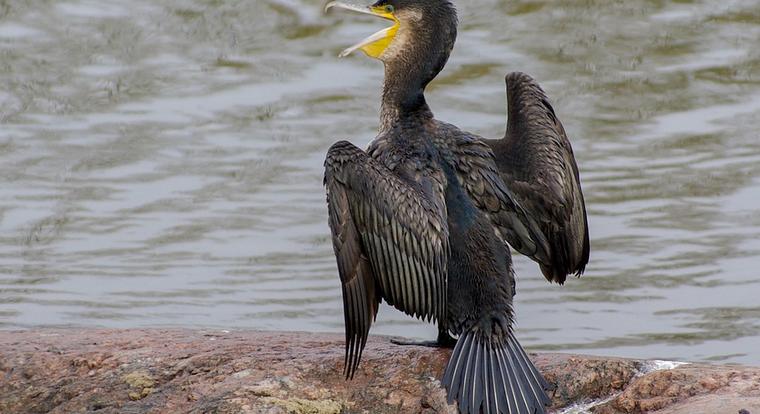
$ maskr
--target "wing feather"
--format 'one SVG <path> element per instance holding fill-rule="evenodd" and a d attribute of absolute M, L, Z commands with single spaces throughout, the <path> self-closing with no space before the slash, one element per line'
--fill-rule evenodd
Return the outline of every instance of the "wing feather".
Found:
<path fill-rule="evenodd" d="M 329 149 L 325 163 L 325 178 L 330 228 L 342 286 L 346 335 L 346 377 L 353 377 L 381 299 L 409 315 L 445 323 L 446 295 L 446 266 L 449 253 L 447 220 L 441 175 L 423 176 L 419 179 L 437 181 L 439 185 L 427 186 L 439 190 L 423 193 L 351 143 L 340 140 Z"/>
<path fill-rule="evenodd" d="M 549 243 L 551 261 L 538 261 L 547 280 L 563 283 L 567 274 L 580 275 L 588 262 L 590 250 L 587 217 L 578 169 L 570 142 L 546 94 L 534 79 L 523 73 L 515 72 L 507 75 L 508 126 L 504 139 L 487 141 L 494 151 L 502 177 L 527 212 L 535 219 Z"/>
<path fill-rule="evenodd" d="M 512 192 L 504 183 L 496 166 L 492 150 L 481 138 L 464 132 L 452 125 L 439 122 L 440 133 L 437 134 L 436 145 L 443 150 L 444 155 L 449 163 L 454 166 L 459 180 L 472 198 L 476 205 L 489 216 L 501 235 L 510 245 L 521 253 L 541 262 L 550 260 L 549 245 L 537 222 L 521 206 Z"/>

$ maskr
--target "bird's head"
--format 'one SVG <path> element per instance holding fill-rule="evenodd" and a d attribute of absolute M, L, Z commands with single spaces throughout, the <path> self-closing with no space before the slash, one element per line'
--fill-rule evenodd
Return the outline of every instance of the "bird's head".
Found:
<path fill-rule="evenodd" d="M 340 8 L 371 15 L 389 20 L 392 25 L 373 34 L 356 44 L 344 50 L 339 56 L 346 56 L 357 50 L 361 50 L 369 56 L 381 60 L 385 67 L 385 74 L 382 98 L 381 121 L 381 129 L 388 128 L 402 116 L 409 115 L 425 118 L 433 118 L 424 98 L 424 90 L 429 82 L 442 70 L 448 59 L 456 39 L 457 23 L 456 11 L 450 0 L 380 0 L 369 6 L 357 6 L 332 0 L 324 9 Z"/>
<path fill-rule="evenodd" d="M 341 52 L 340 56 L 344 57 L 357 50 L 362 50 L 366 55 L 380 60 L 387 64 L 400 59 L 419 64 L 423 62 L 413 62 L 424 59 L 440 65 L 444 64 L 453 46 L 456 36 L 457 21 L 455 8 L 449 0 L 380 0 L 369 6 L 359 6 L 332 0 L 325 7 L 325 11 L 334 7 L 371 15 L 389 20 L 392 25 L 373 34 Z"/>

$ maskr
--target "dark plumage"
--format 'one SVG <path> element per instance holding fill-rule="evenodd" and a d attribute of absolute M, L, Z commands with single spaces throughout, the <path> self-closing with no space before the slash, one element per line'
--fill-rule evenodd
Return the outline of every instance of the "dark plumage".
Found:
<path fill-rule="evenodd" d="M 508 111 L 508 122 L 505 137 L 499 140 L 486 140 L 493 150 L 496 161 L 503 178 L 528 214 L 537 221 L 549 244 L 551 260 L 538 260 L 546 280 L 563 284 L 568 274 L 582 275 L 589 258 L 590 246 L 585 204 L 580 184 L 579 174 L 572 148 L 563 127 L 543 90 L 531 77 L 523 73 L 515 72 L 506 76 Z"/>
<path fill-rule="evenodd" d="M 346 141 L 336 142 L 327 152 L 324 177 L 334 249 L 342 285 L 346 333 L 345 376 L 353 378 L 381 300 L 412 316 L 438 323 L 440 342 L 454 341 L 448 334 L 459 336 L 442 380 L 451 402 L 457 399 L 461 413 L 542 413 L 550 400 L 545 392 L 549 387 L 513 334 L 514 277 L 509 250 L 505 242 L 551 271 L 551 280 L 564 281 L 564 272 L 581 271 L 588 257 L 588 236 L 578 261 L 574 251 L 580 229 L 574 222 L 579 205 L 585 219 L 577 172 L 569 145 L 547 150 L 541 140 L 555 138 L 561 144 L 568 143 L 555 116 L 531 109 L 544 104 L 522 90 L 510 94 L 510 127 L 505 141 L 487 141 L 434 118 L 424 98 L 424 88 L 444 66 L 456 38 L 456 13 L 450 2 L 443 0 L 381 1 L 372 6 L 373 14 L 391 10 L 399 29 L 386 48 L 372 43 L 368 53 L 386 63 L 379 133 L 366 152 Z M 556 164 L 539 159 L 546 154 L 570 158 L 574 182 L 564 173 L 534 171 Z M 572 187 L 561 199 L 534 194 L 545 181 L 559 181 L 559 188 Z M 562 208 L 546 207 L 541 197 L 570 206 L 570 214 L 563 214 Z M 508 75 L 508 84 L 513 77 L 527 85 L 535 85 L 526 75 Z M 574 253 L 557 253 L 558 247 Z M 499 154 L 495 161 L 491 145 Z M 529 143 L 517 142 L 527 136 Z"/>

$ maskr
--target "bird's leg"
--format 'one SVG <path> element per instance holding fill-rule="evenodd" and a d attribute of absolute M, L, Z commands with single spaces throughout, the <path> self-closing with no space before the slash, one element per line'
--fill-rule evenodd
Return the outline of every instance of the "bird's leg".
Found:
<path fill-rule="evenodd" d="M 434 341 L 412 341 L 396 339 L 391 339 L 391 342 L 397 345 L 404 345 L 421 346 L 439 348 L 453 348 L 457 341 L 445 330 L 439 329 L 438 338 Z"/>
<path fill-rule="evenodd" d="M 456 341 L 448 332 L 447 330 L 439 330 L 437 341 L 441 348 L 454 348 Z"/>

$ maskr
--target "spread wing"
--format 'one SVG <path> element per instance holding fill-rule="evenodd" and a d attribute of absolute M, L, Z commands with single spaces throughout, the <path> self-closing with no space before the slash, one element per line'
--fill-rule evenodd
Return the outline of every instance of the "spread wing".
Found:
<path fill-rule="evenodd" d="M 585 205 L 580 183 L 579 173 L 570 142 L 546 95 L 536 81 L 526 74 L 516 72 L 507 75 L 508 126 L 504 139 L 487 141 L 494 151 L 502 177 L 527 212 L 539 225 L 549 244 L 550 261 L 539 260 L 543 274 L 549 281 L 564 282 L 568 273 L 582 274 L 589 259 L 589 236 Z"/>
<path fill-rule="evenodd" d="M 502 237 L 516 250 L 539 261 L 549 261 L 549 246 L 537 222 L 524 210 L 510 189 L 503 182 L 495 162 L 492 150 L 480 137 L 464 132 L 449 124 L 438 122 L 438 132 L 434 139 L 436 146 L 441 149 L 448 163 L 455 168 L 458 179 L 478 207 L 487 214 L 498 229 Z"/>
<path fill-rule="evenodd" d="M 376 315 L 380 298 L 385 299 L 389 304 L 410 315 L 443 323 L 446 306 L 446 265 L 449 253 L 447 220 L 442 177 L 422 177 L 421 187 L 430 191 L 419 191 L 357 147 L 347 141 L 339 141 L 330 148 L 326 157 L 324 183 L 326 187 L 330 228 L 342 286 L 346 336 L 345 373 L 348 379 L 353 377 L 366 341 L 370 326 Z"/>

